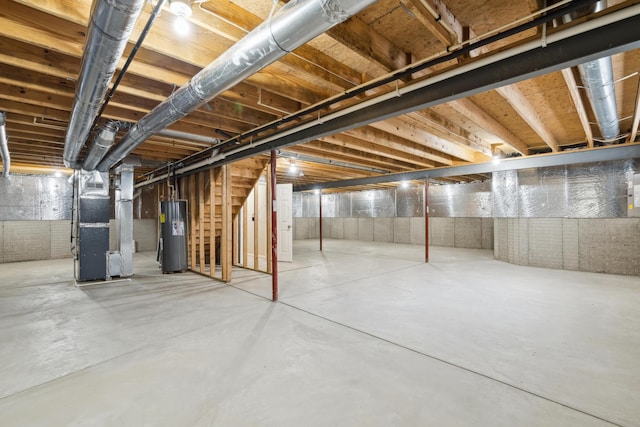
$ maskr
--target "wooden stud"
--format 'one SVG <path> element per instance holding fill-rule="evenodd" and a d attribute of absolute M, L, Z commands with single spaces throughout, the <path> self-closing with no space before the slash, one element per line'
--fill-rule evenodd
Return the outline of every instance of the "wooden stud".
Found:
<path fill-rule="evenodd" d="M 199 201 L 198 218 L 198 230 L 199 252 L 199 272 L 204 274 L 206 271 L 205 248 L 205 182 L 204 178 L 205 172 L 198 173 L 198 197 Z"/>
<path fill-rule="evenodd" d="M 259 182 L 254 187 L 254 210 L 253 208 L 254 213 L 253 217 L 254 239 L 253 250 L 254 254 L 253 259 L 253 270 L 259 270 L 259 219 L 260 221 L 259 212 Z"/>
<path fill-rule="evenodd" d="M 216 206 L 215 195 L 216 183 L 215 170 L 210 168 L 209 173 L 210 184 L 209 187 L 209 226 L 210 230 L 209 241 L 210 250 L 209 251 L 210 277 L 215 277 L 216 269 L 216 250 L 215 246 L 216 232 L 215 222 Z"/>
<path fill-rule="evenodd" d="M 231 166 L 226 164 L 221 167 L 222 181 L 222 225 L 221 248 L 222 280 L 230 283 L 232 275 L 232 246 L 233 242 L 232 237 L 232 200 L 231 196 L 232 190 L 232 183 Z"/>
<path fill-rule="evenodd" d="M 196 204 L 196 178 L 194 174 L 189 177 L 189 184 L 188 188 L 189 200 L 190 220 L 189 233 L 191 241 L 190 244 L 191 251 L 190 252 L 190 262 L 191 270 L 196 271 L 196 266 L 197 260 L 196 256 L 197 250 L 196 225 L 196 211 L 197 213 Z"/>
<path fill-rule="evenodd" d="M 242 228 L 242 237 L 243 241 L 242 248 L 242 266 L 247 269 L 248 265 L 248 260 L 247 262 L 248 254 L 248 198 L 246 198 L 242 210 L 242 219 L 243 223 Z"/>

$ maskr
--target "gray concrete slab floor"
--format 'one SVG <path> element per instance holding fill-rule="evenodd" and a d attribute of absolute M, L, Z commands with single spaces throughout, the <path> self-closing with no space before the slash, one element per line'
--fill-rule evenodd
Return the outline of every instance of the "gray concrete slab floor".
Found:
<path fill-rule="evenodd" d="M 490 251 L 432 247 L 430 264 L 424 264 L 422 246 L 327 240 L 321 253 L 315 240 L 294 243 L 294 263 L 280 263 L 280 303 L 271 303 L 271 276 L 236 268 L 231 286 L 191 273 L 163 275 L 155 265 L 155 253 L 136 253 L 133 279 L 83 287 L 74 286 L 71 260 L 0 264 L 0 426 L 116 425 L 121 426 L 328 426 L 639 426 L 640 414 L 640 278 L 515 266 L 494 260 Z"/>

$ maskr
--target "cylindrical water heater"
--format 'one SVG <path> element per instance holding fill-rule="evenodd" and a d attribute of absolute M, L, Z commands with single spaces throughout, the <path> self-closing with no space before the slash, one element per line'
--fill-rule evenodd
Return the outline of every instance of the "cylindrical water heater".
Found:
<path fill-rule="evenodd" d="M 187 241 L 188 231 L 187 200 L 173 200 L 171 201 L 162 201 L 160 212 L 160 236 L 161 266 L 163 273 L 182 272 L 187 270 L 188 266 L 188 246 Z"/>

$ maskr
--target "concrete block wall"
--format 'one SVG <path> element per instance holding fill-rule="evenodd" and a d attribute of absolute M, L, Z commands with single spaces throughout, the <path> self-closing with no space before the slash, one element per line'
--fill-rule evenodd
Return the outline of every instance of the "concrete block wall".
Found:
<path fill-rule="evenodd" d="M 70 221 L 62 220 L 60 221 L 0 221 L 0 263 L 15 262 L 33 260 L 41 260 L 71 257 L 70 248 Z"/>
<path fill-rule="evenodd" d="M 50 221 L 0 221 L 0 263 L 67 258 L 71 258 L 70 243 L 71 222 L 67 220 L 54 220 Z M 138 251 L 155 251 L 157 242 L 156 219 L 144 219 L 142 220 L 134 220 L 134 240 L 137 240 Z M 112 227 L 110 231 L 114 232 Z"/>
<path fill-rule="evenodd" d="M 336 239 L 401 243 L 424 245 L 425 237 L 425 229 L 424 218 L 416 217 L 381 217 L 379 218 L 323 218 L 323 236 L 327 238 Z M 431 217 L 429 225 L 430 232 L 429 241 L 432 246 L 439 246 L 480 249 L 493 249 L 494 227 L 492 218 L 451 218 Z M 318 223 L 318 218 L 294 218 L 294 236 L 296 240 L 319 238 Z"/>
<path fill-rule="evenodd" d="M 136 252 L 156 251 L 158 242 L 157 239 L 157 219 L 133 219 L 133 238 L 136 243 Z M 114 252 L 117 248 L 116 246 L 117 240 L 115 222 L 112 218 L 110 221 L 110 250 Z"/>
<path fill-rule="evenodd" d="M 495 218 L 494 227 L 494 238 L 495 242 L 494 255 L 496 259 L 520 265 L 594 272 L 631 275 L 640 275 L 640 218 L 583 219 L 565 218 Z"/>

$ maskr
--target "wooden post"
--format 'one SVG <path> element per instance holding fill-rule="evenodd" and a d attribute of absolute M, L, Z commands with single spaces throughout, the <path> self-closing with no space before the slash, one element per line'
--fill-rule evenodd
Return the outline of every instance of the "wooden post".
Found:
<path fill-rule="evenodd" d="M 199 258 L 199 262 L 200 266 L 199 271 L 201 273 L 206 273 L 205 246 L 205 232 L 206 234 L 205 225 L 205 190 L 204 192 L 205 183 L 204 176 L 205 172 L 200 172 L 198 175 L 198 197 L 199 199 L 198 222 Z"/>
<path fill-rule="evenodd" d="M 221 248 L 222 280 L 226 282 L 231 281 L 232 265 L 232 180 L 231 165 L 226 164 L 222 166 L 222 225 Z"/>
<path fill-rule="evenodd" d="M 259 270 L 259 246 L 260 248 L 259 239 L 259 187 L 261 186 L 257 182 L 254 188 L 253 215 L 254 238 L 253 249 L 253 270 Z"/>
<path fill-rule="evenodd" d="M 214 277 L 216 269 L 216 251 L 215 247 L 216 229 L 215 225 L 216 205 L 215 193 L 216 185 L 216 180 L 214 168 L 209 170 L 210 183 L 209 192 L 210 218 L 209 222 L 210 232 L 209 240 L 210 250 L 209 254 L 210 272 L 210 277 Z"/>
<path fill-rule="evenodd" d="M 248 262 L 247 260 L 248 256 L 248 231 L 247 233 L 248 227 L 248 200 L 246 200 L 242 209 L 243 214 L 242 237 L 243 241 L 242 250 L 242 263 L 243 267 L 248 268 Z"/>
<path fill-rule="evenodd" d="M 233 256 L 233 265 L 235 266 L 239 265 L 239 260 L 240 256 L 239 249 L 240 251 L 239 240 L 239 215 L 235 215 L 233 222 L 233 249 L 234 247 Z"/>
<path fill-rule="evenodd" d="M 192 271 L 196 271 L 196 265 L 197 261 L 196 256 L 197 249 L 196 238 L 196 213 L 197 209 L 196 200 L 196 184 L 195 175 L 191 175 L 189 179 L 189 189 L 188 193 L 189 195 L 190 225 L 189 229 L 190 233 L 191 245 L 190 244 L 191 252 L 191 258 L 190 267 Z"/>
<path fill-rule="evenodd" d="M 429 261 L 429 209 L 428 196 L 429 182 L 429 178 L 425 178 L 424 200 L 425 204 L 424 206 L 425 228 L 425 262 L 428 263 Z"/>
<path fill-rule="evenodd" d="M 270 173 L 271 177 L 270 181 L 271 205 L 271 234 L 272 238 L 271 242 L 272 280 L 272 301 L 278 301 L 278 267 L 277 263 L 278 259 L 277 250 L 277 211 L 276 178 L 276 151 L 272 150 L 270 154 Z"/>

